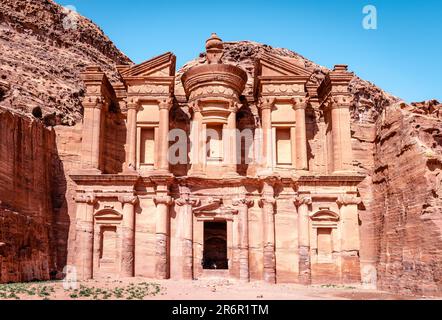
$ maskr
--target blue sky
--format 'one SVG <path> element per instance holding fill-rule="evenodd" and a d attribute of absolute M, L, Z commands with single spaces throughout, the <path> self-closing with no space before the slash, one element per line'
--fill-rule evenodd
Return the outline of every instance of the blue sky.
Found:
<path fill-rule="evenodd" d="M 117 46 L 137 64 L 159 54 L 170 51 L 176 54 L 178 67 L 197 56 L 204 50 L 204 41 L 215 31 L 224 41 L 251 40 L 277 47 L 288 48 L 319 64 L 330 68 L 335 64 L 348 64 L 350 69 L 362 78 L 373 82 L 385 90 L 410 102 L 435 98 L 442 101 L 442 1 L 438 0 L 382 0 L 281 0 L 267 1 L 253 0 L 185 1 L 163 0 L 157 1 L 135 0 L 122 1 L 112 0 L 55 0 L 60 4 L 74 6 L 78 12 L 96 22 Z M 364 16 L 362 10 L 365 5 L 374 5 L 377 10 L 377 30 L 367 30 L 362 27 Z"/>

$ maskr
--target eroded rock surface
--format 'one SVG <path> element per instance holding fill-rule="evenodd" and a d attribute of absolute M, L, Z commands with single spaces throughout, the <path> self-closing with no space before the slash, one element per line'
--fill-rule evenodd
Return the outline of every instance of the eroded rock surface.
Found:
<path fill-rule="evenodd" d="M 9 0 L 0 2 L 0 106 L 12 109 L 25 115 L 32 115 L 43 120 L 48 125 L 72 125 L 82 118 L 82 109 L 80 101 L 83 94 L 83 86 L 79 78 L 79 73 L 86 65 L 97 64 L 107 73 L 110 79 L 116 79 L 115 65 L 130 63 L 129 59 L 117 49 L 98 27 L 89 20 L 56 4 L 51 0 Z"/>

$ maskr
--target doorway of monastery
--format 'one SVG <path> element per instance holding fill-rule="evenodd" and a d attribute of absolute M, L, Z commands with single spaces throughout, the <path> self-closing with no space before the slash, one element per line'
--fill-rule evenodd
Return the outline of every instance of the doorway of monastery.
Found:
<path fill-rule="evenodd" d="M 208 270 L 228 270 L 227 242 L 227 221 L 219 222 L 210 222 L 206 221 L 204 224 L 204 238 L 203 265 L 203 269 Z"/>

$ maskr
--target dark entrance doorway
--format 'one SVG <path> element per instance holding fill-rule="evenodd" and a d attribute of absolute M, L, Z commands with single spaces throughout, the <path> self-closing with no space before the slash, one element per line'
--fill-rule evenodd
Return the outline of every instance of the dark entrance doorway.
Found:
<path fill-rule="evenodd" d="M 223 270 L 228 270 L 227 245 L 227 222 L 204 222 L 204 242 L 203 265 L 203 269 L 216 270 L 214 269 Z"/>

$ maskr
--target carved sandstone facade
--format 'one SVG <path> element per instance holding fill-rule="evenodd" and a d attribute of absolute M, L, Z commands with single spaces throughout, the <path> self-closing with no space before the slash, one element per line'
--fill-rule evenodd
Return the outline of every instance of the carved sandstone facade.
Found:
<path fill-rule="evenodd" d="M 175 73 L 175 57 L 170 52 L 138 65 L 118 66 L 122 83 L 111 84 L 99 67 L 88 67 L 82 76 L 86 86 L 82 149 L 82 170 L 71 176 L 77 184 L 75 258 L 79 278 L 88 279 L 103 276 L 126 277 L 140 276 L 161 279 L 193 279 L 215 276 L 227 277 L 244 281 L 319 283 L 356 283 L 361 281 L 360 246 L 358 208 L 360 201 L 357 186 L 365 178 L 354 170 L 351 141 L 348 85 L 353 76 L 344 65 L 337 65 L 320 84 L 313 84 L 311 72 L 295 61 L 265 54 L 256 61 L 256 75 L 251 80 L 245 71 L 236 66 L 222 63 L 223 43 L 215 34 L 206 43 L 207 63 L 191 68 L 179 79 Z M 321 150 L 309 148 L 307 119 L 310 112 L 322 113 L 323 122 Z M 170 160 L 180 152 L 172 147 L 177 140 L 168 134 L 172 129 L 181 129 L 186 133 L 185 152 L 177 156 L 185 161 L 177 163 Z M 124 136 L 125 143 L 117 150 L 109 150 L 104 138 L 112 130 Z M 259 112 L 254 126 L 243 126 L 241 119 L 251 104 L 257 105 Z M 123 130 L 118 131 L 105 120 L 111 114 Z M 244 94 L 247 82 L 253 82 L 253 94 Z M 319 159 L 320 165 L 310 168 L 311 158 Z M 115 155 L 122 152 L 125 160 L 119 163 Z M 176 92 L 177 82 L 181 82 L 183 90 Z M 245 129 L 252 134 L 242 136 Z"/>

